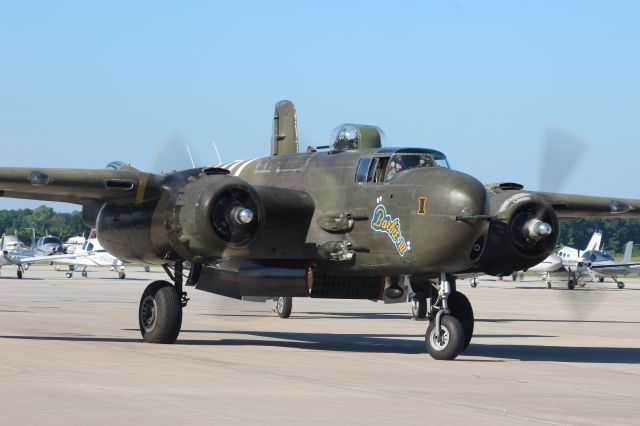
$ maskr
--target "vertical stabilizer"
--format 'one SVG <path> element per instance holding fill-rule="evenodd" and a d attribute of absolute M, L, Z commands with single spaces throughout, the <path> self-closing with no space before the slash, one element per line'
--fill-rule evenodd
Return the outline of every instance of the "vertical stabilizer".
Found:
<path fill-rule="evenodd" d="M 298 153 L 298 147 L 297 120 L 294 104 L 290 101 L 284 100 L 276 103 L 273 121 L 273 131 L 271 143 L 271 155 L 275 155 L 291 153 Z"/>
<path fill-rule="evenodd" d="M 631 259 L 633 247 L 633 241 L 629 241 L 626 245 L 624 255 L 622 262 L 626 264 L 631 262 Z"/>
<path fill-rule="evenodd" d="M 596 250 L 600 250 L 602 237 L 602 232 L 599 230 L 595 230 L 585 250 L 585 251 Z"/>

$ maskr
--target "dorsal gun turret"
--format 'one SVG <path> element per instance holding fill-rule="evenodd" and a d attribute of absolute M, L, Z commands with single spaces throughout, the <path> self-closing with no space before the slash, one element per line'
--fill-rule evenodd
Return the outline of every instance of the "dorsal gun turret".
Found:
<path fill-rule="evenodd" d="M 385 135 L 381 129 L 375 126 L 355 124 L 342 124 L 334 129 L 331 136 L 331 148 L 333 152 L 340 152 L 350 150 L 354 150 L 372 148 L 378 148 L 382 147 Z"/>

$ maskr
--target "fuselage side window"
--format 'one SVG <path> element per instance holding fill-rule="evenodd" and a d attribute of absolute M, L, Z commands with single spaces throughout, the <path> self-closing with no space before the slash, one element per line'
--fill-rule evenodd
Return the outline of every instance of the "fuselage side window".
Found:
<path fill-rule="evenodd" d="M 373 182 L 374 180 L 375 174 L 379 160 L 378 158 L 373 158 L 370 165 L 367 177 L 367 182 Z"/>
<path fill-rule="evenodd" d="M 358 183 L 362 183 L 367 182 L 368 174 L 372 159 L 370 158 L 360 158 L 356 171 L 355 180 Z"/>
<path fill-rule="evenodd" d="M 385 181 L 386 172 L 389 161 L 389 157 L 383 157 L 376 159 L 378 160 L 374 170 L 373 182 L 377 183 L 381 183 Z"/>

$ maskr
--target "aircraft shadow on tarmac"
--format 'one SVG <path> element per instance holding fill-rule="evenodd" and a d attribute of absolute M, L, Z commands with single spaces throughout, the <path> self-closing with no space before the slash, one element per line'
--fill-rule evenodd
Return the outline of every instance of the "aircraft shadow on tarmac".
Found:
<path fill-rule="evenodd" d="M 245 346 L 264 347 L 278 347 L 325 351 L 369 353 L 420 354 L 425 352 L 423 339 L 419 339 L 423 335 L 313 333 L 205 330 L 182 330 L 183 335 L 190 333 L 207 333 L 223 335 L 244 335 L 248 338 L 196 339 L 178 339 L 177 345 Z M 533 335 L 481 335 L 476 336 L 469 347 L 457 361 L 488 361 L 498 362 L 510 359 L 524 361 L 551 362 L 603 363 L 616 364 L 640 364 L 640 348 L 577 347 L 519 344 L 490 344 L 476 343 L 484 337 L 496 338 L 553 337 Z M 114 343 L 144 343 L 138 338 L 107 338 L 79 335 L 66 335 L 62 336 L 0 336 L 1 339 L 13 339 L 55 341 Z M 132 328 L 124 331 L 139 331 Z M 493 358 L 484 360 L 476 358 Z"/>
<path fill-rule="evenodd" d="M 502 318 L 498 319 L 482 319 L 476 318 L 475 322 L 503 323 L 520 322 L 532 322 L 555 323 L 583 323 L 606 324 L 640 324 L 640 321 L 625 321 L 603 320 L 574 319 L 506 319 Z"/>
<path fill-rule="evenodd" d="M 406 320 L 410 318 L 410 314 L 406 313 L 370 313 L 336 312 L 297 312 L 292 314 L 296 320 L 301 319 L 342 319 L 346 318 L 367 319 L 395 319 Z M 268 316 L 272 317 L 274 315 L 267 313 L 267 309 L 260 311 L 255 311 L 255 313 L 248 313 L 245 311 L 242 313 L 232 313 L 228 314 L 222 313 L 213 313 L 199 314 L 201 315 L 219 317 L 263 317 Z"/>

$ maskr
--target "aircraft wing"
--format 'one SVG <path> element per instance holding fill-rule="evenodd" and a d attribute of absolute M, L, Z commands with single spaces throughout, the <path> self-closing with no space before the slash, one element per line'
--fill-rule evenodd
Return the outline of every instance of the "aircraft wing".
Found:
<path fill-rule="evenodd" d="M 48 262 L 61 260 L 68 259 L 72 259 L 80 255 L 68 254 L 61 254 L 59 255 L 31 256 L 10 256 L 11 263 L 16 265 L 23 264 L 29 264 L 43 262 Z"/>
<path fill-rule="evenodd" d="M 595 270 L 600 269 L 611 269 L 623 267 L 630 267 L 639 266 L 640 262 L 636 262 L 634 263 L 622 263 L 618 264 L 602 265 L 591 265 L 590 268 Z"/>
<path fill-rule="evenodd" d="M 545 199 L 555 210 L 559 218 L 566 218 L 592 216 L 604 216 L 627 217 L 631 218 L 640 216 L 640 199 L 632 199 L 612 197 L 600 197 L 568 194 L 537 192 L 535 193 Z"/>
<path fill-rule="evenodd" d="M 0 196 L 15 198 L 65 202 L 79 204 L 88 204 L 107 201 L 116 202 L 130 202 L 142 197 L 148 179 L 150 175 L 139 171 L 131 167 L 124 167 L 120 170 L 98 169 L 65 169 L 43 168 L 0 168 Z"/>

